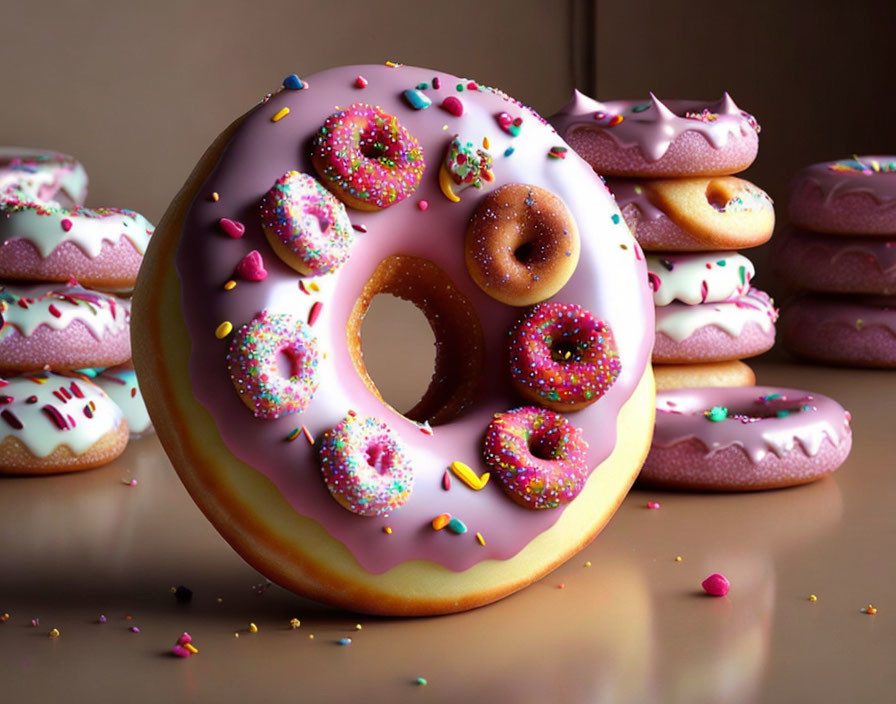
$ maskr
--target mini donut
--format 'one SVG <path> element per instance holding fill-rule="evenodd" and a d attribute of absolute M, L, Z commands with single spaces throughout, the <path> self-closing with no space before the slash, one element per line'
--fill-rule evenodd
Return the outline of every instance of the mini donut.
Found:
<path fill-rule="evenodd" d="M 128 441 L 129 429 L 121 411 L 98 386 L 81 376 L 65 376 L 44 371 L 0 379 L 0 474 L 43 474 L 78 471 L 99 466 L 113 460 L 123 452 Z"/>
<path fill-rule="evenodd" d="M 577 305 L 548 302 L 536 305 L 520 319 L 510 334 L 510 373 L 515 388 L 524 398 L 556 411 L 578 410 L 599 400 L 615 382 L 621 372 L 618 351 L 611 329 L 590 312 Z"/>
<path fill-rule="evenodd" d="M 466 265 L 471 277 L 484 291 L 497 300 L 509 305 L 524 306 L 543 301 L 557 293 L 567 283 L 579 260 L 580 245 L 577 227 L 566 205 L 554 194 L 537 186 L 522 184 L 511 184 L 500 187 L 482 198 L 467 225 L 465 244 Z"/>
<path fill-rule="evenodd" d="M 664 306 L 676 301 L 691 305 L 717 302 L 748 293 L 755 270 L 751 261 L 740 253 L 731 251 L 691 253 L 653 253 L 646 255 L 649 281 L 654 291 L 654 301 L 656 306 Z"/>
<path fill-rule="evenodd" d="M 385 517 L 405 504 L 411 493 L 414 481 L 414 470 L 402 446 L 385 423 L 374 418 L 361 418 L 350 413 L 332 429 L 324 433 L 320 448 L 321 471 L 330 493 L 345 509 L 362 516 Z"/>
<path fill-rule="evenodd" d="M 790 228 L 773 238 L 771 262 L 772 270 L 776 277 L 784 281 L 797 290 L 827 293 L 839 293 L 885 295 L 896 295 L 896 238 L 829 235 Z"/>
<path fill-rule="evenodd" d="M 549 119 L 563 139 L 603 176 L 669 177 L 716 176 L 732 174 L 746 169 L 754 160 L 758 151 L 759 125 L 753 117 L 739 108 L 727 93 L 715 103 L 687 100 L 660 101 L 651 92 L 649 101 L 610 101 L 602 104 L 576 91 L 572 101 Z"/>
<path fill-rule="evenodd" d="M 347 258 L 352 240 L 352 229 L 344 205 L 311 176 L 290 171 L 279 178 L 263 199 L 261 215 L 265 234 L 272 248 L 283 261 L 300 273 L 306 275 L 320 275 L 334 270 Z"/>
<path fill-rule="evenodd" d="M 110 290 L 130 290 L 133 286 L 147 245 L 154 228 L 143 216 L 133 211 L 114 208 L 89 209 L 77 205 L 69 209 L 55 203 L 19 200 L 0 201 L 0 277 L 13 280 L 66 282 L 73 277 L 86 286 Z"/>
<path fill-rule="evenodd" d="M 717 491 L 738 491 L 780 488 L 812 482 L 831 473 L 844 462 L 851 449 L 850 415 L 834 400 L 815 392 L 761 386 L 757 387 L 727 387 L 663 391 L 657 394 L 657 420 L 652 447 L 638 480 L 638 484 L 683 489 Z"/>
<path fill-rule="evenodd" d="M 766 292 L 751 288 L 747 294 L 719 302 L 693 305 L 675 303 L 656 308 L 656 338 L 653 354 L 653 362 L 663 364 L 685 364 L 691 362 L 715 362 L 741 359 L 754 356 L 771 349 L 775 339 L 775 323 L 778 313 Z"/>
<path fill-rule="evenodd" d="M 0 200 L 24 200 L 55 201 L 67 207 L 83 204 L 87 193 L 88 179 L 83 166 L 73 157 L 52 151 L 13 147 L 0 147 Z"/>
<path fill-rule="evenodd" d="M 733 176 L 712 178 L 662 179 L 649 181 L 609 180 L 607 185 L 613 193 L 626 221 L 642 248 L 648 251 L 691 251 L 744 249 L 761 245 L 770 238 L 774 229 L 775 217 L 772 201 L 766 193 L 748 181 Z"/>
<path fill-rule="evenodd" d="M 823 363 L 859 367 L 896 368 L 896 297 L 852 296 L 837 297 L 812 294 L 798 297 L 788 302 L 782 311 L 780 326 L 782 344 L 791 353 L 804 359 Z"/>
<path fill-rule="evenodd" d="M 341 110 L 329 116 L 314 139 L 311 161 L 324 183 L 348 206 L 358 210 L 380 210 L 391 206 L 407 198 L 416 191 L 424 170 L 424 159 L 420 144 L 396 118 L 378 107 L 363 103 L 355 103 L 345 110 Z"/>
<path fill-rule="evenodd" d="M 749 366 L 741 361 L 734 360 L 722 362 L 676 364 L 660 364 L 653 367 L 658 391 L 685 388 L 718 387 L 735 386 L 753 386 L 756 382 L 755 374 Z"/>
<path fill-rule="evenodd" d="M 61 286 L 48 283 L 27 286 L 7 285 L 0 288 L 0 314 L 3 322 L 0 328 L 0 370 L 5 373 L 37 371 L 42 369 L 59 370 L 76 370 L 84 368 L 116 366 L 130 359 L 131 353 L 129 330 L 130 301 L 88 290 L 76 284 Z"/>
<path fill-rule="evenodd" d="M 139 385 L 133 365 L 129 362 L 122 365 L 102 370 L 92 379 L 122 411 L 129 428 L 131 438 L 137 438 L 152 432 L 153 428 L 140 391 Z"/>
<path fill-rule="evenodd" d="M 405 66 L 364 65 L 331 69 L 308 77 L 303 90 L 282 89 L 231 125 L 207 152 L 153 236 L 134 297 L 134 361 L 157 434 L 191 495 L 230 544 L 268 578 L 305 596 L 356 611 L 397 615 L 449 614 L 489 603 L 528 585 L 563 562 L 598 534 L 623 499 L 649 446 L 655 407 L 649 356 L 653 335 L 653 306 L 643 256 L 598 177 L 537 114 L 497 90 L 441 72 Z M 503 186 L 522 184 L 524 190 L 563 204 L 581 239 L 577 266 L 549 302 L 587 309 L 611 331 L 618 355 L 619 375 L 598 400 L 568 416 L 584 449 L 584 485 L 572 501 L 536 510 L 523 507 L 487 476 L 484 439 L 494 417 L 522 405 L 509 377 L 508 336 L 524 311 L 493 298 L 471 278 L 466 263 L 464 235 L 481 202 Z M 354 235 L 347 259 L 327 275 L 303 277 L 276 256 L 264 235 L 260 204 L 271 187 L 285 172 L 314 173 L 322 125 L 337 123 L 333 109 L 361 102 L 376 106 L 414 138 L 422 175 L 412 195 L 377 210 L 359 210 L 321 175 L 320 181 L 348 206 Z M 256 416 L 240 396 L 227 371 L 227 356 L 241 327 L 261 315 L 292 315 L 316 339 L 318 388 L 302 411 L 271 417 Z M 389 431 L 415 473 L 408 498 L 386 516 L 357 514 L 335 498 L 328 487 L 321 446 L 338 443 L 335 428 L 352 414 Z M 433 378 L 415 407 L 402 413 L 381 396 L 364 363 L 360 328 L 373 298 L 390 294 L 416 305 L 430 321 L 436 348 Z M 440 173 L 455 134 L 490 156 L 492 177 L 448 196 Z M 252 281 L 233 276 L 237 264 L 254 251 L 268 274 Z M 290 367 L 280 358 L 281 377 Z"/>
<path fill-rule="evenodd" d="M 507 494 L 520 505 L 535 509 L 550 509 L 570 502 L 578 496 L 590 474 L 587 459 L 587 445 L 580 430 L 558 413 L 535 407 L 521 407 L 496 416 L 487 428 L 484 449 L 485 461 Z"/>
<path fill-rule="evenodd" d="M 799 171 L 792 181 L 788 212 L 791 222 L 798 227 L 817 232 L 847 235 L 896 235 L 896 156 L 862 156 L 849 159 L 813 164 Z"/>

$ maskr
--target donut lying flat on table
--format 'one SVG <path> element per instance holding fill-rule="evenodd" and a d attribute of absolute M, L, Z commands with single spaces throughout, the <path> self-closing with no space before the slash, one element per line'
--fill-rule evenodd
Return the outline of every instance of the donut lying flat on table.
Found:
<path fill-rule="evenodd" d="M 653 308 L 642 255 L 602 183 L 537 114 L 499 91 L 442 72 L 391 64 L 335 68 L 301 80 L 291 75 L 280 90 L 233 123 L 208 150 L 152 238 L 134 297 L 134 359 L 156 432 L 198 506 L 241 555 L 272 580 L 311 598 L 359 611 L 404 615 L 456 612 L 494 601 L 540 578 L 589 542 L 610 518 L 634 479 L 651 439 L 654 390 L 648 359 L 653 335 Z M 360 325 L 374 296 L 392 294 L 416 304 L 429 319 L 437 345 L 433 381 L 414 408 L 402 414 L 382 400 L 361 356 Z M 509 333 L 526 322 L 540 380 L 533 398 L 521 398 L 511 372 Z M 548 411 L 554 392 L 562 406 L 572 393 L 580 410 Z M 589 332 L 578 332 L 565 315 L 589 321 Z"/>

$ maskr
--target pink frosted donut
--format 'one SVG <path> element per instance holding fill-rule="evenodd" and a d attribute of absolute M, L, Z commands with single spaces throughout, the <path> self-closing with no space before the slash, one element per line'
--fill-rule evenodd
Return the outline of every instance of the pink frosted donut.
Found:
<path fill-rule="evenodd" d="M 600 174 L 610 176 L 669 177 L 726 175 L 745 170 L 757 155 L 759 126 L 752 116 L 738 108 L 727 93 L 717 102 L 675 100 L 662 102 L 651 93 L 648 101 L 622 101 L 598 102 L 576 91 L 573 100 L 549 119 L 562 138 Z"/>
<path fill-rule="evenodd" d="M 310 175 L 289 171 L 279 178 L 262 200 L 261 211 L 262 226 L 269 242 L 276 253 L 284 262 L 304 275 L 320 275 L 334 270 L 348 258 L 352 239 L 352 228 L 343 204 Z"/>
<path fill-rule="evenodd" d="M 639 484 L 676 488 L 720 491 L 769 489 L 808 483 L 831 473 L 845 461 L 851 447 L 850 415 L 835 401 L 823 395 L 805 391 L 767 387 L 718 387 L 658 392 L 657 397 L 657 418 L 652 446 L 638 479 Z"/>
<path fill-rule="evenodd" d="M 784 307 L 780 325 L 782 342 L 785 348 L 793 354 L 809 360 L 846 366 L 896 368 L 896 297 L 829 297 L 821 295 L 805 295 L 792 300 Z"/>
<path fill-rule="evenodd" d="M 763 353 L 773 346 L 775 338 L 775 322 L 778 316 L 773 302 L 765 292 L 751 288 L 747 294 L 719 302 L 688 305 L 676 302 L 656 309 L 656 338 L 653 354 L 654 363 L 681 364 L 691 362 L 711 362 L 743 359 Z"/>
<path fill-rule="evenodd" d="M 90 209 L 78 206 L 68 209 L 57 204 L 18 200 L 8 200 L 0 203 L 0 277 L 17 280 L 66 282 L 73 277 L 85 285 L 110 290 L 128 290 L 133 287 L 142 258 L 154 228 L 144 217 L 132 211 L 113 208 Z"/>
<path fill-rule="evenodd" d="M 318 352 L 316 339 L 306 324 L 290 315 L 271 313 L 265 310 L 239 329 L 233 336 L 226 359 L 231 379 L 241 399 L 256 417 L 271 419 L 303 411 L 311 401 L 318 387 Z M 225 328 L 219 328 L 217 335 L 227 335 L 225 323 Z"/>
<path fill-rule="evenodd" d="M 884 295 L 896 295 L 896 240 L 889 238 L 830 235 L 810 232 L 792 228 L 774 238 L 772 255 L 770 259 L 775 276 L 797 289 L 825 293 L 846 293 Z"/>
<path fill-rule="evenodd" d="M 788 213 L 792 223 L 808 230 L 833 234 L 896 235 L 896 156 L 862 156 L 857 158 L 813 164 L 797 173 L 792 182 Z"/>
<path fill-rule="evenodd" d="M 0 147 L 0 199 L 55 201 L 67 206 L 82 205 L 86 196 L 88 181 L 86 172 L 81 164 L 71 156 L 50 151 L 15 147 Z"/>
<path fill-rule="evenodd" d="M 551 509 L 570 502 L 579 494 L 588 478 L 589 472 L 586 454 L 588 446 L 579 429 L 562 416 L 551 411 L 532 407 L 522 407 L 497 415 L 487 428 L 484 446 L 484 458 L 507 494 L 520 505 L 533 509 Z"/>
<path fill-rule="evenodd" d="M 519 320 L 510 334 L 510 372 L 515 388 L 525 398 L 548 408 L 559 411 L 577 410 L 593 403 L 603 396 L 618 378 L 621 367 L 619 356 L 612 330 L 592 313 L 578 305 L 549 302 L 535 305 Z"/>
<path fill-rule="evenodd" d="M 654 292 L 655 306 L 665 306 L 676 300 L 689 305 L 718 302 L 745 294 L 750 290 L 750 282 L 755 272 L 752 262 L 740 253 L 731 251 L 714 251 L 691 253 L 651 253 L 645 257 L 648 269 L 648 277 Z"/>
<path fill-rule="evenodd" d="M 74 284 L 65 286 L 43 284 L 27 286 L 5 286 L 0 289 L 0 313 L 2 320 L 0 331 L 0 370 L 7 372 L 26 372 L 44 369 L 63 370 L 114 366 L 130 359 L 131 351 L 129 330 L 130 302 L 108 294 L 101 294 Z"/>
<path fill-rule="evenodd" d="M 350 413 L 333 428 L 323 434 L 320 451 L 320 468 L 330 493 L 343 507 L 359 515 L 373 517 L 384 517 L 407 502 L 414 485 L 414 470 L 406 455 L 402 444 L 385 423 L 375 418 L 358 416 Z"/>
<path fill-rule="evenodd" d="M 356 103 L 329 116 L 314 139 L 311 158 L 312 163 L 326 185 L 348 206 L 360 210 L 376 211 L 386 208 L 403 200 L 415 192 L 420 182 L 425 164 L 420 143 L 399 122 L 397 118 L 374 106 L 362 103 Z"/>

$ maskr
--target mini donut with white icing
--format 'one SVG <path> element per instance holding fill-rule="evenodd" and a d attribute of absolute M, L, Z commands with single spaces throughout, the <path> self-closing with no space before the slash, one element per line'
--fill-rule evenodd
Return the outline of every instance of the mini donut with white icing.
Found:
<path fill-rule="evenodd" d="M 43 370 L 74 370 L 86 368 L 114 366 L 130 359 L 130 338 L 129 333 L 130 301 L 88 290 L 75 283 L 60 286 L 48 283 L 27 286 L 9 285 L 0 288 L 0 315 L 2 319 L 0 330 L 0 370 L 7 373 Z"/>
<path fill-rule="evenodd" d="M 110 462 L 122 453 L 128 441 L 128 426 L 119 407 L 109 399 L 99 387 L 80 375 L 62 375 L 44 372 L 13 376 L 0 380 L 0 474 L 42 474 L 77 471 L 94 467 Z"/>
<path fill-rule="evenodd" d="M 655 305 L 664 306 L 676 301 L 691 305 L 717 302 L 748 293 L 750 282 L 755 272 L 752 262 L 740 253 L 731 251 L 687 253 L 651 253 L 646 255 L 649 279 L 654 292 Z"/>
<path fill-rule="evenodd" d="M 560 136 L 603 176 L 664 177 L 713 176 L 732 174 L 746 169 L 757 156 L 759 127 L 754 117 L 740 109 L 726 92 L 720 101 L 671 100 L 661 101 L 651 93 L 649 100 L 598 102 L 576 91 L 572 101 L 550 119 Z"/>
<path fill-rule="evenodd" d="M 723 301 L 693 305 L 674 303 L 656 308 L 656 340 L 653 352 L 653 363 L 684 364 L 690 362 L 713 362 L 742 359 L 763 353 L 773 346 L 775 338 L 775 323 L 778 313 L 766 292 L 751 288 L 746 294 Z"/>
<path fill-rule="evenodd" d="M 118 366 L 102 370 L 93 380 L 122 411 L 129 427 L 131 437 L 135 438 L 153 432 L 152 424 L 145 406 L 133 365 L 129 362 Z"/>
<path fill-rule="evenodd" d="M 770 489 L 808 483 L 830 474 L 844 462 L 851 449 L 850 415 L 834 400 L 814 392 L 772 387 L 734 387 L 664 391 L 657 394 L 657 420 L 652 447 L 638 480 L 640 484 L 673 488 L 723 491 Z"/>
<path fill-rule="evenodd" d="M 0 147 L 0 199 L 54 201 L 68 207 L 83 204 L 87 192 L 88 178 L 83 166 L 73 157 L 52 151 L 15 147 Z"/>
<path fill-rule="evenodd" d="M 128 290 L 132 288 L 147 245 L 154 228 L 143 216 L 133 211 L 114 208 L 91 209 L 79 206 L 66 208 L 56 203 L 13 199 L 0 202 L 0 277 L 15 280 L 67 282 L 72 276 L 86 286 L 110 290 Z"/>
<path fill-rule="evenodd" d="M 791 222 L 799 227 L 816 232 L 850 235 L 896 235 L 896 156 L 885 156 L 863 156 L 814 164 L 799 171 L 793 179 L 788 212 Z"/>

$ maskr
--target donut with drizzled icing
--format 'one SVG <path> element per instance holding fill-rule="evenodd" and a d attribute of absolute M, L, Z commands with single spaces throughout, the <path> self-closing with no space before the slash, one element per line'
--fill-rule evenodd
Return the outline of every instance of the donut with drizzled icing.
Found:
<path fill-rule="evenodd" d="M 52 151 L 13 147 L 0 147 L 0 200 L 20 200 L 55 201 L 66 207 L 82 205 L 87 193 L 88 178 L 83 166 L 73 157 Z"/>
<path fill-rule="evenodd" d="M 240 554 L 269 578 L 306 596 L 355 610 L 388 614 L 433 614 L 464 610 L 496 600 L 543 576 L 589 542 L 609 519 L 630 486 L 649 445 L 653 416 L 653 383 L 649 360 L 654 316 L 643 257 L 609 195 L 589 166 L 572 153 L 537 114 L 496 90 L 445 73 L 418 68 L 370 65 L 332 69 L 288 84 L 233 123 L 209 149 L 153 235 L 134 298 L 134 359 L 155 428 L 181 478 L 203 511 Z M 549 301 L 582 306 L 613 332 L 619 371 L 596 402 L 563 416 L 580 433 L 576 456 L 586 469 L 568 503 L 547 501 L 541 510 L 528 509 L 503 492 L 498 471 L 489 483 L 483 436 L 494 417 L 519 407 L 507 360 L 508 333 L 527 310 L 495 299 L 468 272 L 464 248 L 465 229 L 482 199 L 506 184 L 528 184 L 548 191 L 565 205 L 580 233 L 581 251 L 574 271 Z M 340 105 L 376 105 L 419 143 L 424 169 L 414 192 L 376 211 L 347 208 L 355 236 L 346 260 L 328 275 L 301 276 L 268 245 L 259 211 L 266 193 L 289 170 L 327 181 L 313 164 L 313 140 Z M 234 332 L 264 312 L 290 316 L 292 328 L 313 334 L 317 342 L 316 389 L 301 412 L 257 418 L 241 399 L 225 361 Z M 359 327 L 373 298 L 384 293 L 404 298 L 418 306 L 431 322 L 437 347 L 433 381 L 414 408 L 401 414 L 384 400 L 364 367 Z M 401 479 L 412 490 L 383 515 L 361 515 L 350 508 L 360 504 L 355 496 L 332 497 L 340 474 L 323 479 L 319 447 L 326 436 L 329 458 L 341 435 L 331 431 L 353 414 L 372 427 L 384 424 L 414 477 Z M 490 174 L 459 189 L 444 174 L 446 155 L 457 161 L 457 141 L 473 145 Z M 354 448 L 352 461 L 387 466 L 398 453 L 378 441 Z M 265 277 L 241 277 L 239 264 L 250 255 Z M 547 452 L 559 443 L 546 443 L 525 453 Z"/>

